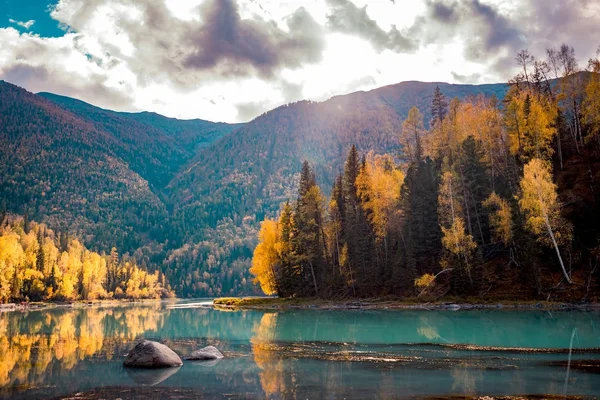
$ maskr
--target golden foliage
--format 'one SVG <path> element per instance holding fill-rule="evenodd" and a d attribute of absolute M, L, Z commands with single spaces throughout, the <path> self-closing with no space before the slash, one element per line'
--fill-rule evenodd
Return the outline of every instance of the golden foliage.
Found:
<path fill-rule="evenodd" d="M 582 108 L 583 120 L 589 127 L 589 132 L 586 138 L 588 141 L 594 138 L 597 139 L 600 134 L 600 59 L 593 59 L 589 61 L 593 73 L 591 75 L 585 89 L 585 98 L 582 103 Z M 600 56 L 600 48 L 598 53 Z"/>
<path fill-rule="evenodd" d="M 502 241 L 506 246 L 510 243 L 513 237 L 513 232 L 512 227 L 513 225 L 511 209 L 507 201 L 498 196 L 494 191 L 483 203 L 484 207 L 492 209 L 489 218 L 490 223 L 495 240 Z"/>
<path fill-rule="evenodd" d="M 551 239 L 548 228 L 552 230 L 559 245 L 571 242 L 571 232 L 570 225 L 562 221 L 560 214 L 560 204 L 557 193 L 557 188 L 552 179 L 551 167 L 548 162 L 538 159 L 532 159 L 524 168 L 524 175 L 520 183 L 521 193 L 519 204 L 526 217 L 526 227 L 533 233 L 538 236 L 538 240 L 550 246 Z"/>
<path fill-rule="evenodd" d="M 259 242 L 254 251 L 250 271 L 255 277 L 254 281 L 260 284 L 261 288 L 266 295 L 271 295 L 276 293 L 276 284 L 274 271 L 275 265 L 278 261 L 278 226 L 277 221 L 266 218 L 261 224 L 261 228 L 259 232 Z"/>
<path fill-rule="evenodd" d="M 30 298 L 38 300 L 49 299 L 65 300 L 110 298 L 115 294 L 122 293 L 123 297 L 136 298 L 159 298 L 163 295 L 171 293 L 163 288 L 158 271 L 151 274 L 132 263 L 127 262 L 122 264 L 115 279 L 114 286 L 111 290 L 107 290 L 107 257 L 88 250 L 76 239 L 72 239 L 67 243 L 66 250 L 61 253 L 57 247 L 58 241 L 53 232 L 42 224 L 30 223 L 29 231 L 25 233 L 23 217 L 9 216 L 7 224 L 0 228 L 0 302 Z"/>
<path fill-rule="evenodd" d="M 415 279 L 414 284 L 416 287 L 421 288 L 427 288 L 431 286 L 434 283 L 435 277 L 433 274 L 430 274 L 426 273 L 420 277 Z"/>
<path fill-rule="evenodd" d="M 554 124 L 558 111 L 556 105 L 544 98 L 526 90 L 513 93 L 505 113 L 505 122 L 509 137 L 510 143 L 510 150 L 512 154 L 522 156 L 526 161 L 535 158 L 548 159 L 553 154 L 552 141 L 557 130 Z"/>
<path fill-rule="evenodd" d="M 443 234 L 442 243 L 444 247 L 452 253 L 458 256 L 461 256 L 467 259 L 472 251 L 476 249 L 477 245 L 474 241 L 472 236 L 466 233 L 464 221 L 461 217 L 456 217 L 450 228 L 443 227 L 441 228 Z"/>
<path fill-rule="evenodd" d="M 383 240 L 388 233 L 393 218 L 398 212 L 398 203 L 404 179 L 404 173 L 394 165 L 393 159 L 390 155 L 376 156 L 372 153 L 369 153 L 366 163 L 357 178 L 356 183 L 359 196 L 363 199 L 362 203 L 364 208 L 368 213 L 369 219 L 373 227 L 378 240 Z"/>

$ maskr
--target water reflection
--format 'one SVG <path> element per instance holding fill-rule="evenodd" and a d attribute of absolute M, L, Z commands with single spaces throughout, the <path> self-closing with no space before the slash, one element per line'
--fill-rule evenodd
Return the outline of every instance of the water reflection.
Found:
<path fill-rule="evenodd" d="M 164 316 L 158 303 L 141 307 L 119 308 L 54 309 L 27 313 L 15 312 L 0 313 L 0 387 L 21 385 L 32 386 L 41 383 L 52 370 L 69 371 L 79 362 L 90 357 L 101 356 L 110 361 L 123 344 L 130 342 L 143 333 L 155 331 L 164 323 Z"/>
<path fill-rule="evenodd" d="M 174 367 L 172 368 L 150 369 L 146 369 L 124 368 L 127 372 L 127 374 L 133 382 L 143 386 L 154 386 L 164 381 L 173 375 L 178 372 L 181 367 Z"/>
<path fill-rule="evenodd" d="M 141 305 L 99 308 L 53 309 L 40 311 L 0 313 L 0 397 L 47 398 L 79 392 L 120 388 L 128 393 L 144 393 L 145 387 L 201 393 L 209 397 L 223 393 L 241 398 L 315 398 L 327 393 L 330 398 L 390 398 L 450 394 L 467 396 L 552 393 L 562 395 L 600 393 L 600 351 L 581 349 L 600 346 L 599 313 L 480 312 L 413 312 L 300 310 L 273 312 L 251 311 L 225 312 L 204 308 L 166 307 L 162 302 Z M 185 362 L 181 368 L 152 371 L 128 370 L 121 366 L 125 353 L 141 338 L 162 341 L 182 357 L 206 345 L 214 345 L 226 355 L 223 360 L 212 362 Z M 462 348 L 454 344 L 477 345 Z M 544 348 L 555 349 L 545 353 Z"/>
<path fill-rule="evenodd" d="M 285 388 L 283 359 L 278 355 L 274 342 L 276 339 L 276 332 L 278 313 L 265 313 L 262 317 L 259 324 L 254 328 L 254 335 L 250 340 L 254 361 L 261 371 L 259 374 L 261 386 L 267 397 L 270 398 L 277 394 L 281 394 L 286 392 Z"/>

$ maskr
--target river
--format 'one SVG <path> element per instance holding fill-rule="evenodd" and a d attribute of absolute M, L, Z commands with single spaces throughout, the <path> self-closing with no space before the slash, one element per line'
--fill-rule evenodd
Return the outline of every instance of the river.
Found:
<path fill-rule="evenodd" d="M 189 300 L 125 305 L 0 312 L 0 398 L 37 399 L 70 397 L 77 398 L 149 398 L 309 398 L 423 398 L 439 396 L 528 395 L 578 395 L 590 397 L 600 394 L 600 313 L 596 311 L 436 310 L 352 310 L 220 311 L 207 306 L 207 301 Z M 128 351 L 141 338 L 162 341 L 182 356 L 206 345 L 215 345 L 226 355 L 218 362 L 185 362 L 181 368 L 147 371 L 122 368 L 122 363 Z"/>

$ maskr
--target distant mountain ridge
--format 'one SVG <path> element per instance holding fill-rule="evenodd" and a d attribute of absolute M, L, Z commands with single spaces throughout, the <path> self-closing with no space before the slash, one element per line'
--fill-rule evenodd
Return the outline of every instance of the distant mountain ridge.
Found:
<path fill-rule="evenodd" d="M 324 102 L 301 101 L 276 108 L 245 124 L 229 124 L 198 120 L 176 120 L 153 113 L 123 113 L 102 109 L 72 98 L 46 93 L 35 95 L 13 85 L 0 81 L 0 206 L 17 213 L 28 212 L 33 219 L 55 225 L 62 224 L 81 237 L 90 248 L 109 248 L 114 245 L 122 252 L 128 252 L 150 268 L 161 268 L 172 281 L 180 296 L 198 296 L 251 293 L 257 289 L 249 280 L 247 269 L 258 223 L 265 215 L 274 215 L 282 201 L 296 198 L 296 177 L 305 158 L 314 166 L 319 182 L 328 189 L 342 168 L 345 155 L 353 143 L 361 152 L 396 153 L 400 150 L 399 137 L 403 121 L 412 106 L 418 106 L 429 122 L 431 98 L 436 85 L 449 98 L 483 95 L 503 98 L 508 86 L 504 84 L 480 85 L 456 85 L 441 83 L 405 82 L 368 91 L 334 97 Z"/>

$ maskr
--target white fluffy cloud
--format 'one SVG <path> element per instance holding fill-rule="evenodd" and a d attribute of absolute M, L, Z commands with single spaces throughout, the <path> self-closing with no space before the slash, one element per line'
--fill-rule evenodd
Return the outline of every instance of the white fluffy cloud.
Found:
<path fill-rule="evenodd" d="M 558 0 L 550 5 L 544 0 L 520 0 L 518 6 L 507 0 L 436 0 L 368 2 L 364 0 L 221 0 L 60 0 L 50 15 L 65 28 L 66 35 L 56 38 L 41 37 L 9 27 L 0 29 L 0 78 L 34 91 L 48 91 L 78 98 L 99 106 L 119 110 L 149 110 L 173 117 L 231 121 L 246 121 L 280 104 L 305 98 L 320 100 L 338 94 L 368 89 L 405 80 L 441 81 L 478 83 L 504 81 L 514 73 L 514 53 L 528 47 L 531 53 L 542 55 L 545 48 L 566 42 L 574 46 L 583 60 L 592 55 L 599 43 L 594 43 L 600 32 L 600 7 L 592 0 Z M 35 21 L 10 21 L 28 30 Z"/>
<path fill-rule="evenodd" d="M 12 19 L 8 19 L 10 23 L 15 24 L 24 28 L 28 30 L 34 25 L 35 21 L 36 20 L 20 21 Z"/>

